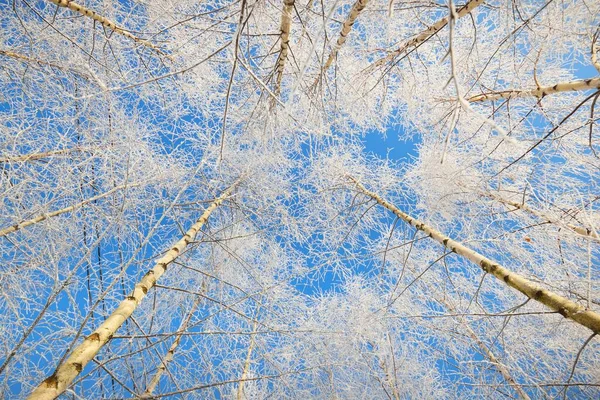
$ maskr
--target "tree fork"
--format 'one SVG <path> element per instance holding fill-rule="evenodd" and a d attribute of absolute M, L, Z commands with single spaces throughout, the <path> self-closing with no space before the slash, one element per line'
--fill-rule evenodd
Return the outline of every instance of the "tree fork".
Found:
<path fill-rule="evenodd" d="M 531 299 L 543 304 L 567 318 L 571 319 L 579 324 L 588 328 L 595 333 L 600 333 L 600 314 L 587 309 L 564 297 L 543 288 L 522 276 L 509 270 L 490 259 L 443 234 L 431 227 L 405 213 L 375 193 L 368 190 L 354 177 L 347 175 L 350 180 L 355 184 L 359 191 L 375 200 L 379 204 L 416 229 L 421 231 L 448 249 L 462 256 L 481 267 L 487 273 L 492 275 L 509 286 L 519 291 Z"/>
<path fill-rule="evenodd" d="M 180 240 L 175 243 L 166 254 L 162 256 L 135 286 L 132 295 L 126 297 L 113 312 L 100 326 L 72 351 L 71 355 L 58 367 L 52 375 L 41 382 L 27 399 L 34 400 L 48 400 L 53 399 L 62 394 L 85 367 L 111 338 L 125 321 L 130 317 L 149 291 L 166 271 L 169 264 L 173 262 L 184 251 L 188 244 L 194 241 L 197 234 L 207 221 L 212 212 L 226 199 L 240 182 L 239 179 L 223 192 L 204 212 Z"/>

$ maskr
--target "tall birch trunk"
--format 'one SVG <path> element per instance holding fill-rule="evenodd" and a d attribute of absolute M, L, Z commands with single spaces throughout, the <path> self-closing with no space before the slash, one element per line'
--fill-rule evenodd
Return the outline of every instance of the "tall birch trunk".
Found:
<path fill-rule="evenodd" d="M 77 376 L 111 338 L 120 327 L 134 312 L 149 291 L 157 282 L 166 271 L 169 264 L 173 262 L 186 248 L 190 242 L 194 241 L 197 234 L 207 221 L 212 212 L 229 196 L 240 181 L 238 180 L 221 194 L 205 211 L 180 240 L 175 243 L 156 263 L 135 286 L 132 295 L 126 297 L 106 320 L 100 326 L 72 351 L 71 355 L 56 369 L 54 373 L 40 384 L 27 399 L 34 400 L 49 400 L 55 398 L 65 391 Z"/>
<path fill-rule="evenodd" d="M 338 38 L 330 53 L 328 58 L 322 69 L 322 73 L 326 72 L 332 64 L 336 57 L 339 50 L 345 42 L 356 20 L 360 14 L 368 4 L 369 0 L 357 0 L 354 4 L 348 16 L 344 22 Z"/>
<path fill-rule="evenodd" d="M 254 336 L 258 326 L 258 316 L 259 311 L 257 311 L 255 319 L 253 323 L 252 333 L 250 335 L 250 341 L 241 377 L 238 386 L 236 400 L 242 400 L 244 391 L 244 383 L 246 380 L 249 372 L 252 354 L 253 350 L 255 346 L 255 341 Z"/>
<path fill-rule="evenodd" d="M 591 330 L 595 333 L 600 333 L 600 314 L 586 309 L 578 304 L 566 298 L 539 286 L 533 282 L 518 274 L 511 271 L 492 260 L 471 249 L 405 213 L 375 193 L 368 190 L 358 181 L 351 176 L 347 176 L 356 186 L 359 191 L 375 200 L 379 204 L 394 213 L 396 216 L 450 250 L 462 256 L 481 267 L 485 272 L 492 275 L 505 284 L 519 291 L 529 298 L 541 303 L 564 316 Z"/>
<path fill-rule="evenodd" d="M 292 16 L 292 12 L 294 8 L 294 0 L 284 0 L 284 5 L 282 13 L 280 29 L 280 39 L 281 43 L 280 48 L 280 52 L 276 68 L 276 80 L 275 95 L 279 96 L 284 68 L 288 56 L 289 46 L 289 37 L 291 26 Z"/>

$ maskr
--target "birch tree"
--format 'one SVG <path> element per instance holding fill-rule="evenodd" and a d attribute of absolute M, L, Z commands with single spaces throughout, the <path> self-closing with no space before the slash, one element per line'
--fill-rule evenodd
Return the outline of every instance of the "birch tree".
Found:
<path fill-rule="evenodd" d="M 502 398 L 597 398 L 600 381 L 598 363 L 600 322 L 598 178 L 598 128 L 600 3 L 587 1 L 416 1 L 342 0 L 318 2 L 244 0 L 143 2 L 46 0 L 0 4 L 0 152 L 2 202 L 0 209 L 0 386 L 9 398 Z M 398 158 L 390 147 L 403 148 L 410 156 Z"/>

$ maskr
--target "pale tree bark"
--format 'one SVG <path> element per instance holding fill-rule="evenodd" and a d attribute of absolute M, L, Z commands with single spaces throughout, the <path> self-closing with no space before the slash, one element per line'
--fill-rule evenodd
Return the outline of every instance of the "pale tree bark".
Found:
<path fill-rule="evenodd" d="M 426 41 L 446 26 L 449 20 L 449 16 L 447 16 L 437 21 L 426 29 L 410 39 L 406 41 L 397 49 L 388 53 L 388 55 L 378 60 L 372 64 L 370 68 L 376 68 L 394 60 L 394 59 L 413 47 L 418 46 Z M 484 3 L 484 0 L 471 0 L 461 8 L 457 10 L 456 15 L 459 18 L 463 17 L 471 13 L 477 7 Z"/>
<path fill-rule="evenodd" d="M 173 360 L 175 352 L 185 332 L 194 313 L 201 302 L 201 297 L 197 297 L 191 309 L 186 317 L 182 322 L 175 336 L 175 340 L 170 347 L 166 355 L 161 361 L 161 363 L 151 381 L 144 392 L 140 397 L 141 399 L 151 398 L 154 391 L 158 385 L 162 376 L 167 370 L 168 365 Z M 204 287 L 202 292 L 205 292 Z"/>
<path fill-rule="evenodd" d="M 472 102 L 492 101 L 503 99 L 511 100 L 509 99 L 529 97 L 542 98 L 548 95 L 562 92 L 579 91 L 595 89 L 600 89 L 600 78 L 592 78 L 558 83 L 551 86 L 540 86 L 530 89 L 518 89 L 484 93 L 468 98 L 467 101 Z"/>
<path fill-rule="evenodd" d="M 62 69 L 63 68 L 59 66 L 49 62 L 38 59 L 33 58 L 8 50 L 0 50 L 0 54 L 1 54 L 8 57 L 27 62 L 36 63 L 38 63 L 44 65 L 55 67 Z"/>
<path fill-rule="evenodd" d="M 530 398 L 520 385 L 514 380 L 508 370 L 497 358 L 494 354 L 469 325 L 464 316 L 460 315 L 458 317 L 459 321 L 464 327 L 466 329 L 469 336 L 478 346 L 481 350 L 483 355 L 486 356 L 491 363 L 502 376 L 517 393 L 522 400 L 530 400 Z M 451 313 L 456 314 L 455 308 L 445 299 L 438 299 Z"/>
<path fill-rule="evenodd" d="M 485 196 L 495 200 L 503 204 L 511 206 L 517 209 L 525 211 L 537 217 L 545 220 L 550 223 L 557 224 L 564 226 L 576 233 L 596 241 L 600 241 L 600 238 L 597 232 L 592 229 L 571 224 L 563 223 L 541 212 L 530 207 L 523 203 L 520 203 L 505 199 L 498 195 L 491 193 L 481 193 Z"/>
<path fill-rule="evenodd" d="M 379 363 L 379 367 L 381 368 L 384 373 L 385 377 L 385 381 L 383 381 L 377 378 L 377 379 L 381 384 L 389 398 L 391 397 L 385 388 L 385 383 L 390 388 L 392 392 L 392 396 L 394 400 L 401 400 L 397 387 L 397 382 L 394 370 L 392 374 L 384 358 L 374 353 L 374 356 Z M 366 341 L 370 346 L 375 349 L 379 347 L 375 343 L 371 341 Z M 393 350 L 392 348 L 391 355 L 394 358 Z M 389 333 L 387 334 L 388 338 L 389 338 Z M 390 346 L 391 348 L 391 341 Z"/>
<path fill-rule="evenodd" d="M 162 50 L 150 42 L 142 39 L 138 37 L 121 27 L 111 20 L 73 1 L 67 0 L 46 0 L 58 5 L 56 6 L 67 8 L 84 16 L 90 18 L 99 23 L 104 27 L 113 31 L 117 34 L 128 38 L 163 55 L 166 55 Z"/>
<path fill-rule="evenodd" d="M 354 4 L 348 16 L 344 22 L 338 38 L 329 55 L 322 69 L 322 73 L 324 73 L 329 69 L 336 57 L 340 49 L 346 41 L 349 34 L 353 26 L 360 14 L 368 4 L 369 0 L 357 0 Z"/>
<path fill-rule="evenodd" d="M 43 221 L 56 216 L 74 211 L 92 202 L 108 196 L 120 190 L 133 187 L 140 186 L 142 183 L 132 183 L 115 187 L 104 193 L 92 197 L 72 205 L 49 213 L 45 213 L 31 219 L 22 221 L 14 225 L 1 229 L 0 230 L 0 238 L 14 232 Z"/>
<path fill-rule="evenodd" d="M 598 59 L 598 54 L 600 51 L 600 45 L 598 45 L 598 40 L 600 32 L 600 30 L 598 30 L 594 36 L 592 43 L 591 54 L 591 60 L 592 64 L 596 69 L 599 73 L 600 71 L 600 62 Z"/>
<path fill-rule="evenodd" d="M 43 65 L 61 70 L 61 71 L 70 72 L 83 78 L 92 81 L 91 77 L 87 75 L 72 68 L 66 67 L 61 66 L 57 64 L 39 59 L 26 56 L 25 55 L 8 50 L 0 50 L 0 54 L 26 63 L 35 63 L 41 65 Z"/>
<path fill-rule="evenodd" d="M 449 237 L 405 213 L 375 193 L 368 190 L 356 179 L 348 175 L 346 176 L 354 183 L 359 191 L 368 196 L 416 229 L 424 233 L 453 252 L 462 256 L 481 267 L 483 271 L 492 275 L 509 286 L 519 291 L 529 298 L 541 303 L 565 317 L 571 319 L 579 324 L 588 328 L 595 333 L 600 333 L 600 315 L 594 311 L 588 310 L 576 303 L 562 296 L 543 288 L 524 277 L 507 269 L 499 264 Z"/>
<path fill-rule="evenodd" d="M 291 28 L 292 16 L 292 12 L 294 8 L 294 0 L 284 0 L 284 5 L 282 13 L 280 29 L 280 39 L 281 43 L 280 48 L 280 53 L 277 61 L 276 72 L 276 80 L 275 95 L 279 96 L 285 63 L 288 57 L 289 45 L 289 36 Z"/>
<path fill-rule="evenodd" d="M 75 147 L 73 148 L 68 148 L 43 152 L 14 156 L 5 156 L 0 158 L 0 163 L 15 162 L 23 162 L 34 161 L 38 160 L 72 153 L 73 152 L 83 152 L 94 149 L 97 149 L 97 147 Z"/>
<path fill-rule="evenodd" d="M 254 337 L 258 327 L 258 315 L 260 311 L 260 307 L 257 312 L 253 323 L 252 332 L 253 332 L 250 336 L 250 342 L 248 348 L 247 353 L 238 387 L 236 399 L 238 400 L 242 400 L 244 395 L 244 383 L 247 379 L 248 373 L 249 373 L 252 355 L 255 345 L 255 339 Z"/>
<path fill-rule="evenodd" d="M 392 395 L 394 400 L 401 400 L 401 398 L 398 391 L 397 386 L 396 380 L 390 372 L 387 364 L 384 359 L 380 359 L 380 366 L 384 372 L 384 373 L 386 377 L 386 382 L 391 389 L 392 391 Z"/>
<path fill-rule="evenodd" d="M 77 376 L 111 338 L 121 326 L 133 313 L 145 297 L 149 290 L 153 287 L 166 271 L 168 266 L 187 248 L 188 244 L 194 241 L 198 233 L 205 224 L 213 211 L 229 196 L 240 181 L 238 180 L 223 192 L 204 212 L 179 241 L 174 244 L 156 263 L 135 286 L 132 294 L 126 297 L 105 321 L 91 334 L 85 338 L 83 342 L 78 345 L 64 362 L 58 366 L 54 373 L 39 385 L 28 398 L 32 400 L 49 400 L 55 398 L 65 391 Z"/>

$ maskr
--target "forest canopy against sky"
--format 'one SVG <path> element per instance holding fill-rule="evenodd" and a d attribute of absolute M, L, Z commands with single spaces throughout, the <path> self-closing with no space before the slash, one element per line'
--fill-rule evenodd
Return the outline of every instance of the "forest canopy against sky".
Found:
<path fill-rule="evenodd" d="M 600 110 L 600 2 L 596 0 L 332 0 L 157 0 L 0 0 L 0 397 L 42 399 L 208 398 L 397 399 L 496 398 L 600 398 Z"/>

